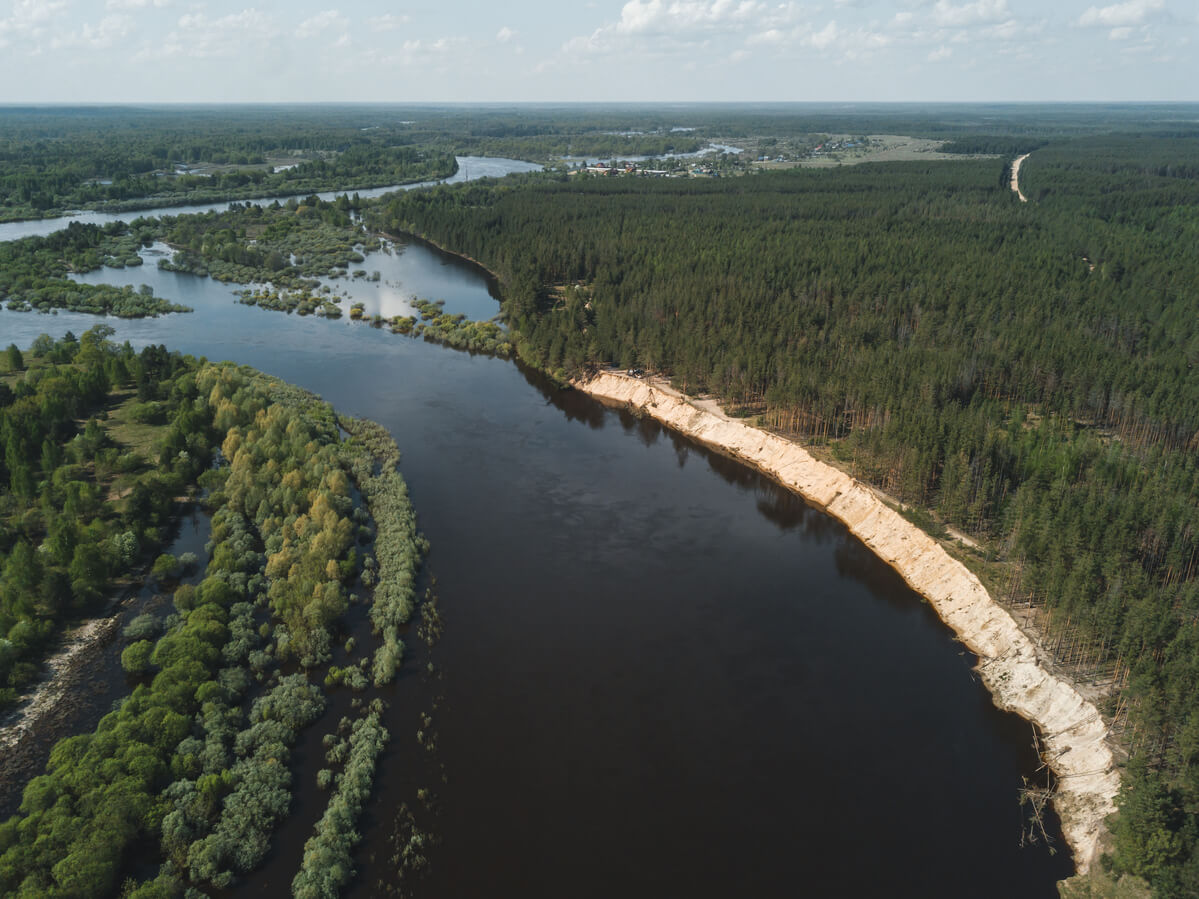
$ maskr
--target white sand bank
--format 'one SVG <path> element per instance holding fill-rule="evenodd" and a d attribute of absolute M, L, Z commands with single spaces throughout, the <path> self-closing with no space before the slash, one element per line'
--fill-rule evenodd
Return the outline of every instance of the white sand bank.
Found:
<path fill-rule="evenodd" d="M 673 390 L 614 373 L 602 373 L 589 380 L 575 382 L 574 387 L 608 403 L 628 405 L 678 431 L 751 464 L 833 515 L 930 602 L 939 615 L 980 660 L 977 670 L 997 705 L 1034 723 L 1041 732 L 1043 757 L 1060 781 L 1054 802 L 1079 873 L 1085 873 L 1096 858 L 1119 783 L 1105 723 L 1094 705 L 1083 698 L 1075 688 L 1040 665 L 1037 648 L 969 570 L 949 555 L 936 541 L 884 503 L 870 488 L 811 456 L 803 447 L 715 412 L 696 407 Z"/>

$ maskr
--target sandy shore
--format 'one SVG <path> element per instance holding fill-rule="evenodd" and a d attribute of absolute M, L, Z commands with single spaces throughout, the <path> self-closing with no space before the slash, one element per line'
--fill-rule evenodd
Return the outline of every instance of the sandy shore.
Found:
<path fill-rule="evenodd" d="M 1039 662 L 1037 647 L 965 566 L 950 556 L 939 543 L 885 504 L 870 488 L 813 457 L 799 445 L 732 419 L 707 404 L 696 406 L 669 387 L 609 372 L 573 384 L 576 388 L 611 404 L 631 407 L 680 432 L 749 463 L 833 515 L 927 599 L 968 648 L 980 658 L 977 670 L 997 705 L 1034 723 L 1041 732 L 1043 757 L 1058 779 L 1058 790 L 1054 802 L 1079 873 L 1085 873 L 1098 856 L 1119 782 L 1106 725 L 1095 706 Z"/>
<path fill-rule="evenodd" d="M 1021 202 L 1027 202 L 1027 198 L 1020 190 L 1018 178 L 1020 168 L 1022 164 L 1031 154 L 1025 154 L 1015 159 L 1012 165 L 1011 172 L 1010 187 L 1017 195 Z"/>

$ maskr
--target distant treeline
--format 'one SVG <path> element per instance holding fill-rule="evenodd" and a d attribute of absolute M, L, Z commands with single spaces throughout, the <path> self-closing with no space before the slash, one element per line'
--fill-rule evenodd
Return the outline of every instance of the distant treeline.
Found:
<path fill-rule="evenodd" d="M 457 169 L 452 153 L 414 145 L 409 127 L 367 106 L 348 111 L 268 107 L 256 109 L 0 109 L 0 220 L 42 217 L 80 208 L 132 209 L 164 205 L 334 190 L 350 190 L 445 177 Z M 206 177 L 189 174 L 185 169 L 200 162 L 223 167 Z M 265 164 L 270 156 L 303 164 L 274 173 Z"/>
<path fill-rule="evenodd" d="M 612 157 L 696 151 L 713 139 L 784 139 L 826 134 L 899 134 L 953 141 L 951 152 L 1015 153 L 1051 138 L 1133 129 L 1165 138 L 1198 135 L 1194 107 L 1183 104 L 1042 104 L 946 104 L 933 107 L 907 104 L 754 104 L 518 106 L 481 108 L 354 104 L 325 107 L 0 108 L 0 220 L 43 217 L 78 208 L 129 210 L 151 206 L 374 187 L 443 177 L 455 171 L 454 153 L 509 156 L 542 161 L 562 155 Z M 304 162 L 295 168 L 273 173 L 266 164 L 273 159 Z M 196 175 L 188 170 L 201 162 L 218 168 Z"/>
<path fill-rule="evenodd" d="M 957 138 L 946 143 L 941 148 L 942 152 L 968 155 L 983 154 L 1015 157 L 1032 151 L 1045 144 L 1045 139 L 1015 137 L 996 135 L 973 135 L 968 137 Z"/>
<path fill-rule="evenodd" d="M 990 557 L 1010 563 L 987 573 L 996 592 L 1036 607 L 1052 649 L 1082 674 L 1113 678 L 1117 688 L 1105 709 L 1133 753 L 1117 829 L 1116 867 L 1147 877 L 1163 895 L 1190 895 L 1199 889 L 1199 444 L 1199 187 L 1188 175 L 1199 162 L 1199 142 L 1187 139 L 1113 137 L 1054 142 L 1035 151 L 1020 174 L 1035 202 L 1021 204 L 1005 184 L 1009 160 L 893 164 L 767 174 L 718 182 L 541 178 L 461 185 L 390 197 L 368 216 L 381 229 L 412 232 L 481 261 L 503 279 L 506 313 L 525 359 L 567 375 L 604 362 L 664 371 L 688 391 L 712 391 L 774 429 L 824 443 L 855 473 L 989 541 Z M 969 147 L 1028 150 L 1031 144 L 983 138 Z"/>

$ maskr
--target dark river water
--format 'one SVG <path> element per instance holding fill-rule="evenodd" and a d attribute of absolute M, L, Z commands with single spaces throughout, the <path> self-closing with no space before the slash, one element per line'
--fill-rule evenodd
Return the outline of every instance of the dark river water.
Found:
<path fill-rule="evenodd" d="M 227 285 L 147 267 L 100 274 L 116 283 L 152 283 L 156 294 L 194 306 L 195 313 L 140 321 L 107 320 L 123 339 L 248 364 L 317 392 L 344 412 L 375 419 L 389 428 L 404 454 L 401 467 L 432 548 L 427 567 L 437 577 L 446 634 L 433 651 L 438 675 L 424 676 L 418 651 L 390 694 L 392 741 L 382 758 L 376 798 L 364 822 L 354 895 L 376 895 L 391 880 L 388 840 L 395 808 L 424 786 L 436 793 L 431 872 L 411 893 L 427 897 L 588 896 L 1051 896 L 1072 865 L 1059 833 L 1054 856 L 1042 844 L 1020 847 L 1025 820 L 1017 800 L 1023 777 L 1040 777 L 1029 724 L 997 710 L 970 671 L 974 662 L 926 604 L 840 525 L 758 474 L 648 422 L 555 388 L 512 362 L 468 355 L 350 322 L 298 317 L 235 304 Z M 392 254 L 407 267 L 387 277 L 413 293 L 481 309 L 496 308 L 478 271 L 415 244 Z M 251 891 L 282 893 L 323 800 L 308 774 L 320 761 L 301 758 L 296 820 Z M 28 345 L 38 333 L 83 332 L 97 319 L 75 314 L 43 315 L 0 311 L 0 345 Z M 435 702 L 436 753 L 416 744 L 417 715 Z"/>

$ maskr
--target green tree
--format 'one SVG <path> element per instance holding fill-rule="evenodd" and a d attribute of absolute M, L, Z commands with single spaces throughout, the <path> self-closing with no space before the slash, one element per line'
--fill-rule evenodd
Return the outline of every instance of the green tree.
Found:
<path fill-rule="evenodd" d="M 24 363 L 23 356 L 19 348 L 14 344 L 10 344 L 6 350 L 6 362 L 8 371 L 18 371 L 24 368 Z"/>

